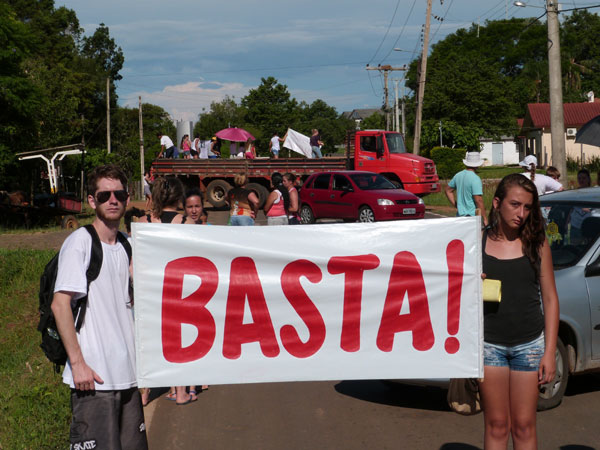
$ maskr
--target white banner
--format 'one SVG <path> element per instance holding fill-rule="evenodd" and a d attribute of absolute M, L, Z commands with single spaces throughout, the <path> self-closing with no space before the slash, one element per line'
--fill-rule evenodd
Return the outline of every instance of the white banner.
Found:
<path fill-rule="evenodd" d="M 137 368 L 139 387 L 180 385 L 352 379 L 483 377 L 480 218 L 454 218 L 450 219 L 398 221 L 369 224 L 331 224 L 306 226 L 236 227 L 133 223 L 133 240 Z"/>
<path fill-rule="evenodd" d="M 288 128 L 285 140 L 282 147 L 288 148 L 298 153 L 302 154 L 308 158 L 313 158 L 312 149 L 310 145 L 310 138 L 298 132 Z"/>

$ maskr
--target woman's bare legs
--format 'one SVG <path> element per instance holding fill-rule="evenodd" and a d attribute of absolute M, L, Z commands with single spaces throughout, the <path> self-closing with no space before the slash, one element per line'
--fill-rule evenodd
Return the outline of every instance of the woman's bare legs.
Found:
<path fill-rule="evenodd" d="M 513 442 L 513 446 L 515 450 L 537 449 L 536 419 L 538 392 L 538 375 L 537 371 L 530 372 L 522 371 L 510 371 L 510 399 L 511 431 Z"/>
<path fill-rule="evenodd" d="M 482 400 L 485 427 L 484 438 L 484 448 L 487 450 L 495 450 L 499 449 L 506 450 L 510 431 L 510 408 L 509 393 L 510 371 L 508 367 L 484 366 L 484 381 L 479 383 Z"/>
<path fill-rule="evenodd" d="M 484 373 L 484 381 L 479 383 L 482 397 L 485 427 L 484 446 L 485 450 L 507 449 L 509 434 L 513 439 L 513 446 L 515 450 L 537 449 L 536 420 L 536 414 L 538 393 L 537 372 L 511 371 L 506 367 L 485 366 Z"/>

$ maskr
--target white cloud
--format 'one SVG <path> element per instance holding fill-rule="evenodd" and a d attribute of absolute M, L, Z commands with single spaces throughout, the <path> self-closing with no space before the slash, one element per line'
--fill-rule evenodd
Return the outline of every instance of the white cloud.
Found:
<path fill-rule="evenodd" d="M 247 94 L 248 90 L 252 88 L 240 83 L 225 83 L 217 81 L 193 81 L 181 84 L 165 86 L 163 89 L 154 91 L 137 91 L 122 97 L 122 101 L 125 106 L 134 107 L 138 106 L 138 97 L 142 96 L 142 102 L 155 104 L 164 108 L 171 116 L 173 120 L 188 120 L 197 121 L 199 114 L 204 110 L 209 111 L 211 103 L 223 100 L 226 96 L 233 97 L 238 100 Z"/>

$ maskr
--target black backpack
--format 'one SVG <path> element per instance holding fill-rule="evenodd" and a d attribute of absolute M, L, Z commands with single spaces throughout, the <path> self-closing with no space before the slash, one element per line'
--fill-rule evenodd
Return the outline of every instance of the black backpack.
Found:
<path fill-rule="evenodd" d="M 59 373 L 61 366 L 65 366 L 67 359 L 67 354 L 59 334 L 51 306 L 53 300 L 55 283 L 58 269 L 59 252 L 57 253 L 45 267 L 40 279 L 39 304 L 40 321 L 37 328 L 42 338 L 40 346 L 46 356 L 54 365 L 55 372 Z M 90 264 L 86 272 L 87 286 L 87 291 L 91 282 L 95 280 L 98 276 L 102 265 L 103 255 L 101 242 L 94 227 L 90 224 L 84 227 L 92 237 Z M 74 319 L 76 333 L 80 330 L 85 318 L 87 299 L 87 294 L 71 305 Z M 130 262 L 132 253 L 131 247 L 124 235 L 119 232 L 117 236 L 118 241 L 124 246 Z"/>

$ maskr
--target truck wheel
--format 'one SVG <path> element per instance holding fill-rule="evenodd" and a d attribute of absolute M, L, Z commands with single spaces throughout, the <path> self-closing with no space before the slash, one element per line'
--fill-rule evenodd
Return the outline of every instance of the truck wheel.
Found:
<path fill-rule="evenodd" d="M 566 349 L 559 336 L 557 340 L 556 359 L 556 373 L 554 379 L 549 383 L 540 386 L 538 399 L 537 410 L 542 411 L 557 407 L 561 402 L 565 392 L 569 375 L 568 356 Z"/>
<path fill-rule="evenodd" d="M 206 193 L 207 199 L 213 206 L 219 208 L 225 206 L 226 202 L 226 196 L 228 191 L 232 188 L 230 184 L 223 180 L 213 180 L 208 184 Z"/>
<path fill-rule="evenodd" d="M 374 214 L 372 210 L 369 206 L 363 206 L 359 209 L 358 218 L 358 222 L 362 222 L 366 223 L 371 222 L 375 222 L 375 218 Z"/>
<path fill-rule="evenodd" d="M 311 209 L 308 205 L 304 205 L 301 207 L 300 214 L 301 224 L 311 224 L 315 223 L 315 218 L 313 213 Z"/>
<path fill-rule="evenodd" d="M 68 229 L 72 230 L 76 229 L 80 226 L 79 225 L 78 221 L 75 216 L 71 215 L 68 215 L 62 218 L 61 227 L 63 229 Z"/>
<path fill-rule="evenodd" d="M 256 183 L 249 183 L 246 188 L 254 192 L 257 196 L 259 200 L 259 203 L 258 208 L 261 209 L 264 205 L 269 194 L 269 192 L 266 187 L 260 184 Z"/>

